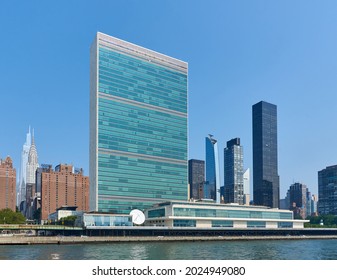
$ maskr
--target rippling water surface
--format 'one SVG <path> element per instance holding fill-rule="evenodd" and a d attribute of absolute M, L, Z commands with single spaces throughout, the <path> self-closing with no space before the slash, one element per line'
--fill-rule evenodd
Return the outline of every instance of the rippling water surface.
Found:
<path fill-rule="evenodd" d="M 265 241 L 212 241 L 190 242 L 149 242 L 135 243 L 133 242 L 125 243 L 83 244 L 69 245 L 6 245 L 0 246 L 0 260 L 48 260 L 52 259 L 71 260 L 109 260 L 113 259 L 128 260 L 203 260 L 222 260 L 226 259 L 235 260 L 337 260 L 337 240 L 269 240 Z"/>

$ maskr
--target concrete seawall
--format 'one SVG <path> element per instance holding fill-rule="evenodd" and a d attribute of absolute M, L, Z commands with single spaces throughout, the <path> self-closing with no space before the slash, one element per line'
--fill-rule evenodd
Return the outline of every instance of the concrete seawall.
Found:
<path fill-rule="evenodd" d="M 139 237 L 135 236 L 119 237 L 110 236 L 98 237 L 91 237 L 83 236 L 85 237 L 73 236 L 53 236 L 49 237 L 39 236 L 12 236 L 0 237 L 0 245 L 23 245 L 46 244 L 69 244 L 100 243 L 123 242 L 161 242 L 184 241 L 189 241 L 193 242 L 200 241 L 240 241 L 263 240 L 295 240 L 318 239 L 337 239 L 337 236 L 331 235 L 329 236 L 210 236 L 197 236 L 199 237 L 191 236 L 163 236 Z"/>

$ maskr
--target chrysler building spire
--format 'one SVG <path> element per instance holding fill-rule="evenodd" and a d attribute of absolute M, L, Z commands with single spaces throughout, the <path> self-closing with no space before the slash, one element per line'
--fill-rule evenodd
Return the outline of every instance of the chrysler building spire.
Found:
<path fill-rule="evenodd" d="M 34 129 L 33 132 L 31 144 L 29 151 L 28 157 L 27 168 L 27 183 L 35 183 L 35 172 L 39 165 L 38 164 L 38 159 L 37 152 L 35 144 L 34 133 Z"/>

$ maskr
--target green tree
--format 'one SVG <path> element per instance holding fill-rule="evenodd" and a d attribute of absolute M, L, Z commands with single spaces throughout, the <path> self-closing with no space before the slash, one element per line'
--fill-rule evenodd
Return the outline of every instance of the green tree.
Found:
<path fill-rule="evenodd" d="M 320 224 L 321 216 L 310 216 L 306 219 L 310 220 L 310 224 L 314 224 L 318 225 Z"/>
<path fill-rule="evenodd" d="M 61 218 L 58 222 L 58 224 L 66 226 L 73 226 L 75 225 L 75 221 L 77 218 L 77 216 L 66 216 L 68 217 Z"/>
<path fill-rule="evenodd" d="M 326 227 L 333 228 L 337 228 L 337 216 L 329 214 L 329 215 L 312 216 L 307 218 L 308 219 L 311 221 L 304 226 L 308 227 L 323 227 L 328 228 Z M 321 221 L 323 221 L 323 225 L 320 225 Z"/>
<path fill-rule="evenodd" d="M 24 224 L 26 220 L 24 216 L 19 212 L 15 212 L 8 208 L 0 210 L 0 223 L 3 224 Z"/>
<path fill-rule="evenodd" d="M 38 209 L 34 211 L 33 215 L 33 219 L 38 221 L 39 223 L 41 219 L 41 208 L 38 208 Z"/>

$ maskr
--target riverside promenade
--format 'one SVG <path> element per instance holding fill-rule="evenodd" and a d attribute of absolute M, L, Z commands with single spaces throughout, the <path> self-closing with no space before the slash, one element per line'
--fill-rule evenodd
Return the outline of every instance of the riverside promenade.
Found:
<path fill-rule="evenodd" d="M 0 245 L 23 245 L 46 244 L 67 244 L 100 243 L 123 242 L 157 242 L 188 241 L 192 242 L 201 241 L 240 241 L 263 240 L 295 240 L 318 239 L 337 239 L 337 235 L 317 236 L 309 236 L 304 235 L 300 236 L 197 236 L 154 236 L 127 236 L 123 237 L 109 236 L 96 236 L 92 237 L 84 236 L 0 236 Z"/>

